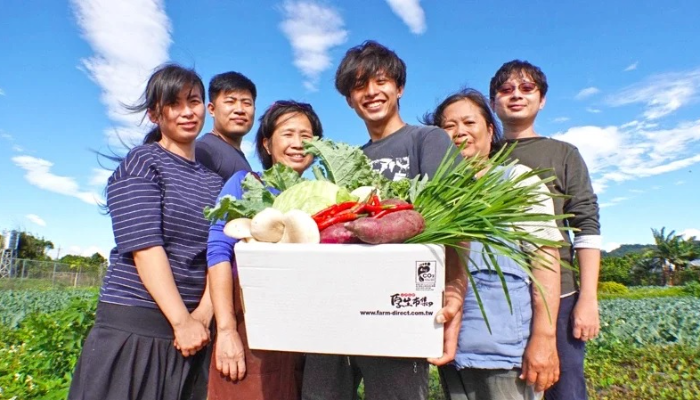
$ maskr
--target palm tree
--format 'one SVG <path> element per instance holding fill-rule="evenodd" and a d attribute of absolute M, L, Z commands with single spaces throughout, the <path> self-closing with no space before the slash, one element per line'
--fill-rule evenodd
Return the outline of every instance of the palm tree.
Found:
<path fill-rule="evenodd" d="M 690 262 L 699 256 L 698 250 L 695 244 L 695 236 L 685 240 L 682 235 L 676 235 L 674 230 L 666 234 L 665 231 L 665 226 L 659 231 L 652 228 L 652 233 L 654 237 L 656 248 L 648 253 L 647 257 L 658 260 L 657 266 L 661 267 L 664 285 L 668 284 L 673 285 L 675 275 L 687 267 Z"/>

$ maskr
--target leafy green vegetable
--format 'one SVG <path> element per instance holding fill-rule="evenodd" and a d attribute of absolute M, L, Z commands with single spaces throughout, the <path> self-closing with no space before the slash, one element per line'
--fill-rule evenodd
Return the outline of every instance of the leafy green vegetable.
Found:
<path fill-rule="evenodd" d="M 308 213 L 313 214 L 331 205 L 346 201 L 355 201 L 359 199 L 353 196 L 344 188 L 325 180 L 315 180 L 313 181 L 304 181 L 282 192 L 274 201 L 273 207 L 283 212 L 298 209 Z"/>
<path fill-rule="evenodd" d="M 314 166 L 313 171 L 316 179 L 329 181 L 339 186 L 352 190 L 361 186 L 378 186 L 384 178 L 379 174 L 371 169 L 370 162 L 359 147 L 350 145 L 343 143 L 337 143 L 327 139 L 316 139 L 304 142 L 304 147 L 307 152 L 319 158 L 320 166 Z"/>
<path fill-rule="evenodd" d="M 255 174 L 249 173 L 241 184 L 244 191 L 241 200 L 229 195 L 223 196 L 214 207 L 205 207 L 204 212 L 205 218 L 213 222 L 220 220 L 229 221 L 238 218 L 251 218 L 260 211 L 265 208 L 270 207 L 274 203 L 275 197 L 263 183 L 259 180 Z"/>
<path fill-rule="evenodd" d="M 269 169 L 263 172 L 262 178 L 266 185 L 273 187 L 282 192 L 301 182 L 306 181 L 306 179 L 301 177 L 297 172 L 290 167 L 280 163 L 276 163 Z"/>

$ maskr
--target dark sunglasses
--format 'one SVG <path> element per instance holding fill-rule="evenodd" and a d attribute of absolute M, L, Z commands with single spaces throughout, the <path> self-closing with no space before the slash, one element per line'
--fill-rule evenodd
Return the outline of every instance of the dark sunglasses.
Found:
<path fill-rule="evenodd" d="M 517 87 L 519 91 L 523 94 L 529 94 L 535 92 L 538 88 L 537 84 L 532 82 L 521 82 Z M 512 94 L 515 90 L 516 86 L 512 84 L 504 84 L 497 89 L 497 92 L 502 95 L 508 95 Z"/>
<path fill-rule="evenodd" d="M 278 100 L 280 101 L 275 101 L 272 105 L 272 107 L 292 107 L 299 108 L 307 110 L 313 110 L 312 106 L 308 103 L 284 100 Z"/>

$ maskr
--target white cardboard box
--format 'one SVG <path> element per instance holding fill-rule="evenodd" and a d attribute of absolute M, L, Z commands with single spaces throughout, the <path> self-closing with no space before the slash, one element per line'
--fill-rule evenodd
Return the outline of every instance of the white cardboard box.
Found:
<path fill-rule="evenodd" d="M 404 244 L 368 245 L 236 243 L 235 252 L 243 299 L 249 345 L 253 349 L 275 350 L 314 353 L 408 357 L 440 357 L 443 351 L 443 325 L 435 323 L 435 315 L 442 306 L 445 279 L 444 248 L 436 245 Z"/>

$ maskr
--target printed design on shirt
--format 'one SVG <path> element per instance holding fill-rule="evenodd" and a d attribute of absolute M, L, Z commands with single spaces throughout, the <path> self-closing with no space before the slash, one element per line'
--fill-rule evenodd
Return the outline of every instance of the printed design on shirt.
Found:
<path fill-rule="evenodd" d="M 403 157 L 393 158 L 382 158 L 370 161 L 372 169 L 384 175 L 386 170 L 395 182 L 409 175 L 410 161 L 408 156 Z"/>

